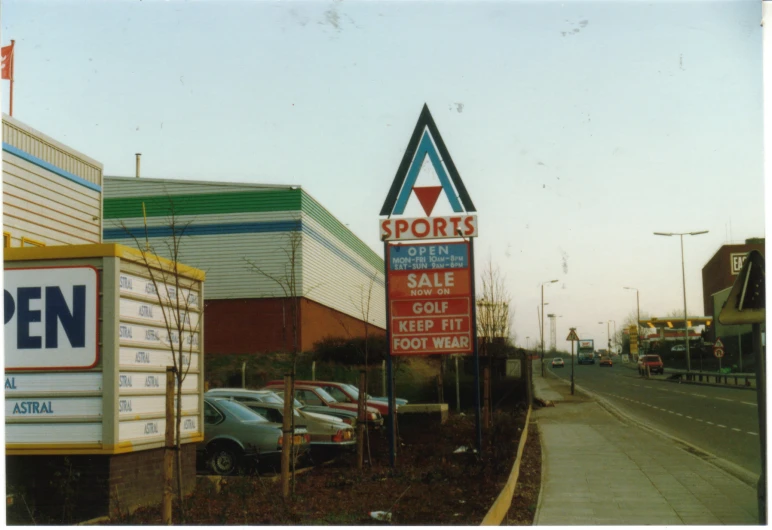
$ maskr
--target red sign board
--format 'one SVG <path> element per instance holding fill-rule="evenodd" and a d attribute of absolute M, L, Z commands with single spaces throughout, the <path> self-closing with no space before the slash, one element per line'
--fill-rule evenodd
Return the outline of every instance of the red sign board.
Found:
<path fill-rule="evenodd" d="M 467 353 L 473 352 L 472 333 L 473 329 L 471 275 L 469 260 L 469 244 L 465 243 L 442 243 L 415 245 L 388 245 L 388 295 L 390 311 L 390 355 L 413 355 Z"/>

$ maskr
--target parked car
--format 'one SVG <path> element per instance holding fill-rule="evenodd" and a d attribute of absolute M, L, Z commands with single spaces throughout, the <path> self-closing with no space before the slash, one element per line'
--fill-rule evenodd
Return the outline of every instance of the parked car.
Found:
<path fill-rule="evenodd" d="M 265 403 L 274 403 L 283 404 L 283 390 L 276 388 L 269 390 L 264 389 L 260 390 L 233 388 L 218 388 L 207 391 L 207 395 L 219 395 L 223 396 L 241 394 L 250 399 Z M 335 417 L 350 426 L 356 427 L 357 419 L 357 415 L 356 411 L 333 409 L 323 406 L 304 405 L 296 399 L 293 402 L 293 406 L 298 409 L 308 413 L 317 413 Z"/>
<path fill-rule="evenodd" d="M 358 388 L 348 384 L 329 381 L 305 381 L 297 380 L 296 384 L 310 385 L 322 388 L 340 403 L 349 403 L 358 404 L 359 396 L 359 392 Z M 388 416 L 389 412 L 388 402 L 372 401 L 366 398 L 366 405 L 373 408 L 377 409 L 382 416 Z M 268 383 L 279 383 L 279 381 L 272 381 Z"/>
<path fill-rule="evenodd" d="M 343 423 L 341 419 L 333 416 L 302 411 L 294 407 L 295 425 L 304 425 L 310 436 L 311 449 L 325 447 L 332 449 L 341 449 L 352 446 L 356 443 L 355 431 L 350 425 Z M 242 389 L 217 389 L 216 395 L 236 400 L 272 422 L 283 424 L 284 412 L 284 401 L 271 392 Z M 265 401 L 266 394 L 273 394 L 274 399 L 270 401 Z M 211 391 L 206 394 L 211 395 Z"/>
<path fill-rule="evenodd" d="M 601 358 L 599 362 L 599 366 L 607 366 L 612 367 L 613 365 L 612 358 L 607 356 L 605 356 Z"/>
<path fill-rule="evenodd" d="M 554 367 L 563 367 L 566 365 L 565 364 L 562 358 L 553 358 L 552 361 L 551 366 Z"/>
<path fill-rule="evenodd" d="M 239 469 L 254 467 L 258 462 L 269 463 L 280 458 L 283 441 L 281 424 L 271 422 L 240 403 L 223 397 L 204 397 L 204 441 L 197 446 L 198 456 L 202 458 L 213 472 L 220 475 L 231 475 L 237 473 Z M 301 458 L 310 448 L 310 437 L 305 429 L 298 426 L 293 433 L 293 440 L 298 449 L 296 457 Z"/>
<path fill-rule="evenodd" d="M 664 374 L 664 365 L 659 355 L 648 354 L 639 358 L 638 365 L 638 371 L 640 375 L 645 375 L 648 367 L 648 371 L 653 374 L 655 373 Z"/>
<path fill-rule="evenodd" d="M 339 402 L 323 389 L 315 386 L 303 384 L 296 384 L 294 388 L 295 397 L 304 407 L 308 405 L 319 407 L 325 407 L 330 410 L 344 410 L 357 413 L 357 405 L 353 403 L 343 403 Z M 365 411 L 367 424 L 372 426 L 379 427 L 383 425 L 383 417 L 377 409 L 367 406 Z M 270 383 L 264 388 L 268 390 L 283 390 L 283 383 Z"/>
<path fill-rule="evenodd" d="M 374 396 L 367 394 L 368 401 L 376 401 L 388 403 L 388 396 Z M 410 402 L 406 399 L 395 397 L 394 399 L 396 406 L 406 405 Z M 356 395 L 358 395 L 358 388 L 354 385 L 346 383 L 345 386 L 353 390 L 351 391 L 356 391 Z"/>
<path fill-rule="evenodd" d="M 686 349 L 685 345 L 679 344 L 680 345 L 676 345 L 671 348 L 671 351 L 676 352 L 684 352 L 687 350 Z"/>

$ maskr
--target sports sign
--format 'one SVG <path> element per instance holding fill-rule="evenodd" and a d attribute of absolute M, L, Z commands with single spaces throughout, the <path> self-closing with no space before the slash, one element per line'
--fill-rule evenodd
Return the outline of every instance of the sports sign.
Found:
<path fill-rule="evenodd" d="M 390 328 L 391 332 L 390 351 L 392 355 L 469 353 L 473 352 L 472 331 L 473 326 L 471 287 L 472 278 L 469 263 L 469 243 L 459 243 L 400 245 L 388 245 L 388 293 L 390 309 Z"/>
<path fill-rule="evenodd" d="M 388 218 L 380 221 L 380 237 L 382 241 L 423 240 L 453 238 L 462 237 L 477 237 L 477 215 L 460 215 L 455 216 L 416 218 Z"/>
<path fill-rule="evenodd" d="M 76 370 L 92 368 L 98 364 L 98 278 L 96 269 L 88 266 L 5 269 L 4 274 L 4 299 L 5 371 L 24 370 Z"/>

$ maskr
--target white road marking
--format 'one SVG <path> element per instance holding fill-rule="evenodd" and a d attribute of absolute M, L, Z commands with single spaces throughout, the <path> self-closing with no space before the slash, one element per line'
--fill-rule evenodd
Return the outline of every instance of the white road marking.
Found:
<path fill-rule="evenodd" d="M 675 413 L 679 416 L 682 416 L 683 418 L 683 414 L 679 413 Z"/>
<path fill-rule="evenodd" d="M 736 428 L 732 428 L 732 430 L 737 432 L 741 432 L 741 430 Z"/>
<path fill-rule="evenodd" d="M 651 388 L 653 387 L 649 386 L 644 386 L 644 388 L 652 389 Z"/>
<path fill-rule="evenodd" d="M 637 387 L 641 387 L 641 385 L 635 384 L 631 385 Z"/>
<path fill-rule="evenodd" d="M 705 422 L 711 425 L 716 425 L 712 422 L 708 421 Z"/>
<path fill-rule="evenodd" d="M 703 422 L 703 420 L 698 418 L 694 418 L 697 420 L 695 421 L 702 422 Z"/>
<path fill-rule="evenodd" d="M 721 424 L 717 424 L 717 426 L 722 428 L 726 428 L 726 426 Z"/>
<path fill-rule="evenodd" d="M 668 410 L 667 412 L 671 414 L 675 414 L 674 411 L 672 411 Z"/>
<path fill-rule="evenodd" d="M 732 402 L 735 401 L 730 399 L 718 397 L 714 399 L 726 401 Z"/>
<path fill-rule="evenodd" d="M 697 393 L 692 393 L 691 395 L 699 397 L 707 397 L 706 395 L 696 394 Z"/>
<path fill-rule="evenodd" d="M 753 406 L 757 406 L 757 404 L 756 403 L 748 402 L 741 401 L 740 403 L 749 405 Z"/>
<path fill-rule="evenodd" d="M 751 435 L 759 436 L 758 435 L 758 433 L 753 432 L 749 431 L 747 433 Z"/>

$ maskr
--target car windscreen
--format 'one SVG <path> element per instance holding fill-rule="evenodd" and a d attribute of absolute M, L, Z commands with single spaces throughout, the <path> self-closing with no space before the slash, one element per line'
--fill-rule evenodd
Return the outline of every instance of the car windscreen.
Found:
<path fill-rule="evenodd" d="M 269 393 L 265 394 L 259 394 L 259 400 L 264 403 L 283 404 L 283 399 L 273 393 Z"/>
<path fill-rule="evenodd" d="M 223 399 L 217 401 L 217 404 L 228 413 L 232 414 L 236 418 L 241 421 L 251 421 L 268 422 L 268 420 L 255 412 L 248 407 L 240 403 Z"/>
<path fill-rule="evenodd" d="M 316 390 L 318 395 L 325 401 L 329 403 L 337 403 L 338 401 L 334 398 L 327 392 L 323 389 L 318 387 L 314 389 Z"/>
<path fill-rule="evenodd" d="M 349 392 L 356 402 L 359 398 L 359 393 L 358 388 L 350 384 L 344 384 L 340 386 L 344 386 Z"/>

